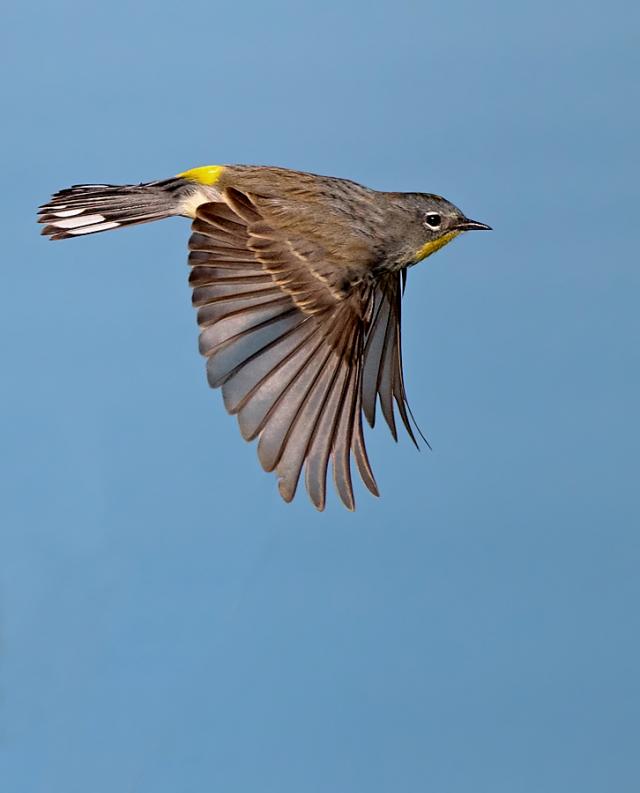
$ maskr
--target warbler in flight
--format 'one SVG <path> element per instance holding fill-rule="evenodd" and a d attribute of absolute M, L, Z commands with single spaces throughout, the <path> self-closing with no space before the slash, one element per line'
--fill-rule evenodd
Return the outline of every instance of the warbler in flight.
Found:
<path fill-rule="evenodd" d="M 277 472 L 280 495 L 288 502 L 293 498 L 303 467 L 307 492 L 318 510 L 325 507 L 327 470 L 331 459 L 336 490 L 347 508 L 354 509 L 351 456 L 366 487 L 376 496 L 378 490 L 365 448 L 362 416 L 374 426 L 377 402 L 393 436 L 397 438 L 395 411 L 415 443 L 403 378 L 401 347 L 401 298 L 409 268 L 466 231 L 491 228 L 466 217 L 454 204 L 434 194 L 375 191 L 345 179 L 315 175 L 277 167 L 237 165 L 197 167 L 165 180 L 124 186 L 100 184 L 78 185 L 60 191 L 38 210 L 43 234 L 56 241 L 178 215 L 193 218 L 189 243 L 190 283 L 200 329 L 200 351 L 206 358 L 209 385 L 221 388 L 226 409 L 236 416 L 244 439 L 258 439 L 258 455 L 264 470 Z"/>

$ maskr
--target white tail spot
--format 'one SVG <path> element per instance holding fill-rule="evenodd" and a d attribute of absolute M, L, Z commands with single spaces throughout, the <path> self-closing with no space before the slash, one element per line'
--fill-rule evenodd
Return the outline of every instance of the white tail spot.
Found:
<path fill-rule="evenodd" d="M 73 210 L 55 211 L 53 214 L 57 217 L 63 218 L 67 217 L 71 217 L 80 214 L 86 210 L 83 209 L 71 209 Z"/>
<path fill-rule="evenodd" d="M 51 224 L 57 228 L 68 229 L 74 229 L 80 227 L 105 221 L 105 216 L 98 214 L 91 215 L 86 215 L 81 217 L 57 221 Z"/>
<path fill-rule="evenodd" d="M 94 225 L 86 226 L 81 228 L 69 229 L 68 233 L 72 235 L 81 235 L 116 228 L 120 225 L 120 223 L 111 221 Z M 97 218 L 101 216 L 93 216 Z"/>

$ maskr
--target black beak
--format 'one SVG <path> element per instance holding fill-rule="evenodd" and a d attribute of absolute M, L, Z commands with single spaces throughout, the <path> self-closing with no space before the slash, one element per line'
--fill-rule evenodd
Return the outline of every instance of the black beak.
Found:
<path fill-rule="evenodd" d="M 464 231 L 473 230 L 492 230 L 492 227 L 486 224 L 476 221 L 465 218 L 456 224 L 456 230 Z"/>

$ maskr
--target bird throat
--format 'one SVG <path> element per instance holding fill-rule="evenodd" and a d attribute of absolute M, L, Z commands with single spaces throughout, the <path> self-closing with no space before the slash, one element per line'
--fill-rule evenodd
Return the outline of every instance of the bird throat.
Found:
<path fill-rule="evenodd" d="M 416 254 L 415 259 L 415 264 L 434 253 L 447 244 L 460 234 L 462 232 L 454 230 L 446 233 L 440 237 L 423 245 Z"/>

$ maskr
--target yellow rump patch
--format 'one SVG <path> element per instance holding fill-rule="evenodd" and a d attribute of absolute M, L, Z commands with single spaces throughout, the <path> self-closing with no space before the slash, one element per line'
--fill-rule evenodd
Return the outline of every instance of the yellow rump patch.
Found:
<path fill-rule="evenodd" d="M 194 168 L 178 174 L 178 176 L 207 186 L 211 186 L 216 184 L 220 178 L 225 166 L 213 165 Z"/>
<path fill-rule="evenodd" d="M 451 231 L 446 233 L 441 237 L 427 243 L 417 252 L 415 260 L 417 263 L 446 245 L 461 233 L 460 231 Z"/>

